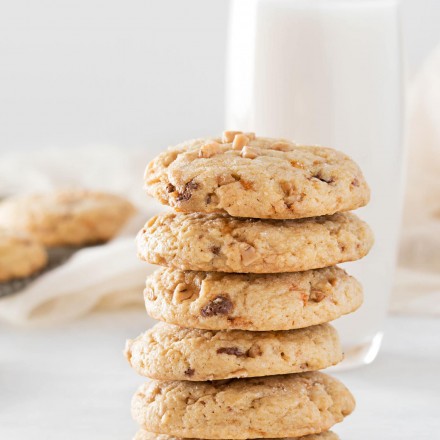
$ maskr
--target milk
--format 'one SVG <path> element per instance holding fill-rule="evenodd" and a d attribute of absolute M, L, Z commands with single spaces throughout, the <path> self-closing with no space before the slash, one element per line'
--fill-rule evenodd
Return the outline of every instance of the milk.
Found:
<path fill-rule="evenodd" d="M 290 138 L 300 143 L 332 146 L 350 155 L 361 167 L 372 190 L 372 203 L 356 212 L 370 224 L 375 234 L 376 242 L 369 256 L 358 262 L 345 264 L 344 268 L 359 279 L 364 287 L 365 301 L 360 311 L 336 321 L 346 353 L 346 366 L 371 362 L 378 352 L 394 272 L 402 195 L 402 175 L 404 152 L 402 144 L 402 68 L 398 2 L 389 0 L 236 0 L 232 2 L 227 77 L 226 128 L 255 132 L 259 135 Z"/>

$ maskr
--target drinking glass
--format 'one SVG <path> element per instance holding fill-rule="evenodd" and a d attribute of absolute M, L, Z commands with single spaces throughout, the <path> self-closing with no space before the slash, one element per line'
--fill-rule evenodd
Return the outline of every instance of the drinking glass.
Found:
<path fill-rule="evenodd" d="M 226 127 L 232 130 L 255 131 L 257 135 L 288 138 L 307 145 L 317 144 L 335 147 L 351 156 L 361 167 L 372 191 L 372 199 L 368 206 L 356 212 L 371 225 L 375 235 L 375 245 L 369 255 L 360 261 L 343 265 L 348 272 L 360 280 L 364 288 L 364 304 L 357 312 L 337 320 L 335 324 L 339 330 L 345 354 L 345 361 L 340 365 L 345 368 L 372 362 L 379 351 L 395 265 L 402 196 L 402 182 L 404 151 L 402 137 L 403 93 L 399 5 L 397 0 L 236 0 L 231 3 L 227 80 Z"/>

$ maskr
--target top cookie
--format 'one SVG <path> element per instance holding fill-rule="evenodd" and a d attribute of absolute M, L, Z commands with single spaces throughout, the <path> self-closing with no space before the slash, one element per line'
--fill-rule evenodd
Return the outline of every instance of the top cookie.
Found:
<path fill-rule="evenodd" d="M 222 138 L 206 138 L 187 141 L 162 153 L 147 166 L 145 180 L 147 192 L 161 202 L 183 212 L 224 213 L 237 217 L 292 219 L 333 214 L 337 212 L 355 209 L 368 204 L 370 191 L 359 167 L 346 155 L 333 149 L 316 146 L 299 146 L 288 140 L 257 137 L 252 133 L 225 132 Z"/>
<path fill-rule="evenodd" d="M 102 242 L 112 239 L 133 213 L 135 209 L 131 203 L 122 197 L 113 194 L 84 190 L 62 190 L 48 193 L 13 197 L 0 204 L 0 226 L 11 227 L 26 232 L 43 244 L 49 247 L 56 246 L 78 246 Z"/>

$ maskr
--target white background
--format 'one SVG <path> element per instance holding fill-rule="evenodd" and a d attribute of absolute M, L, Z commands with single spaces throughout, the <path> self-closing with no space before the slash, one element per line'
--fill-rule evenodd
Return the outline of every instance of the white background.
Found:
<path fill-rule="evenodd" d="M 119 145 L 126 147 L 142 147 L 160 150 L 169 144 L 192 137 L 219 133 L 224 127 L 224 81 L 228 7 L 227 0 L 6 0 L 0 0 L 0 153 L 14 150 L 47 147 L 72 147 L 91 144 Z M 440 39 L 440 2 L 436 0 L 404 0 L 403 17 L 409 77 L 413 75 L 422 61 Z"/>

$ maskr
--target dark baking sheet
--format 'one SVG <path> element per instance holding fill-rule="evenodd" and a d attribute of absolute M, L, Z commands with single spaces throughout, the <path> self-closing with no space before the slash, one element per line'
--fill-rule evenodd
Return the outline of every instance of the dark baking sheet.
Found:
<path fill-rule="evenodd" d="M 43 270 L 29 277 L 13 280 L 6 282 L 0 282 L 0 297 L 4 297 L 18 292 L 22 290 L 43 274 L 61 265 L 65 262 L 76 252 L 83 247 L 55 247 L 47 249 L 48 255 L 48 263 Z"/>

